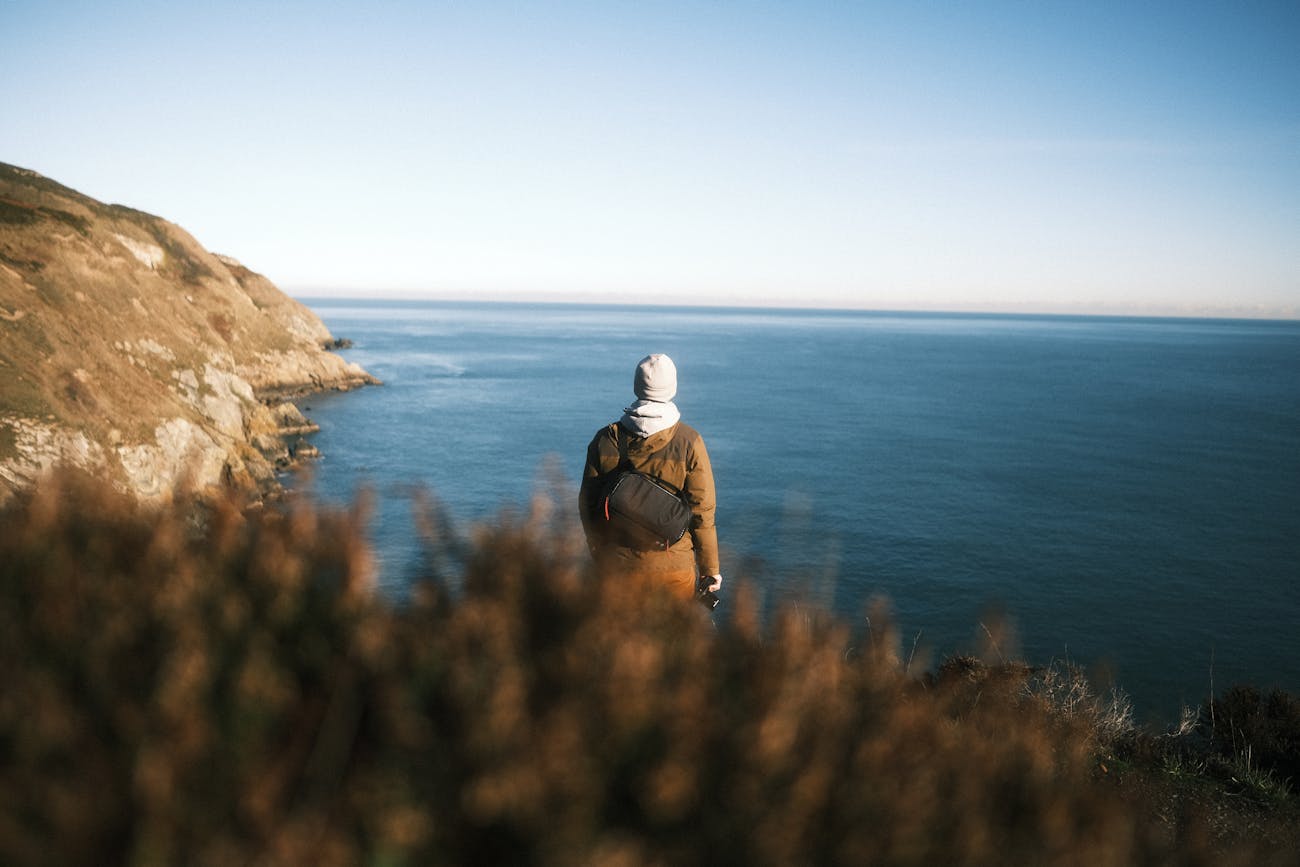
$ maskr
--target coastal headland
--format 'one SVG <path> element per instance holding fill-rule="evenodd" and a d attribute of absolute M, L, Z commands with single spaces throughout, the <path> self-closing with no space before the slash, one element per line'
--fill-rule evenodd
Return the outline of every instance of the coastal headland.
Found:
<path fill-rule="evenodd" d="M 378 379 L 329 350 L 343 346 L 311 311 L 234 258 L 210 252 L 183 229 L 159 217 L 124 206 L 99 202 L 30 170 L 0 163 L 0 502 L 60 465 L 75 465 L 102 476 L 144 500 L 165 500 L 182 484 L 200 490 L 221 486 L 244 490 L 254 499 L 279 490 L 276 474 L 295 460 L 297 437 L 315 429 L 291 401 L 304 394 L 378 384 Z"/>

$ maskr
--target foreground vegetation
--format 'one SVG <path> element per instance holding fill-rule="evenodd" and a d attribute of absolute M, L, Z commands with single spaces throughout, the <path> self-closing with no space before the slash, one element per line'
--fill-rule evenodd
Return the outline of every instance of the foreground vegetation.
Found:
<path fill-rule="evenodd" d="M 150 510 L 83 478 L 64 475 L 8 504 L 0 526 L 0 864 L 609 864 L 1297 864 L 1300 711 L 1292 697 L 1233 690 L 1168 734 L 1135 730 L 1121 696 L 1096 696 L 1078 671 L 958 658 L 921 677 L 908 673 L 887 627 L 856 643 L 845 623 L 793 608 L 763 618 L 744 587 L 728 596 L 729 617 L 712 628 L 699 608 L 591 580 L 579 541 L 547 520 L 545 508 L 483 530 L 467 549 L 434 539 L 428 577 L 402 604 L 375 593 L 360 508 L 341 514 L 302 504 L 247 516 L 232 501 Z"/>

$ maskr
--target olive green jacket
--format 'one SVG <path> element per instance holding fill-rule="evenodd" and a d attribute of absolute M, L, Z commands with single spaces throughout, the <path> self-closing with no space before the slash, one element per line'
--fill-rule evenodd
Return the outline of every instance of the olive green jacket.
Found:
<path fill-rule="evenodd" d="M 613 423 L 598 431 L 589 445 L 579 496 L 581 519 L 592 551 L 599 551 L 603 544 L 596 510 L 607 478 L 620 463 L 618 437 L 624 438 L 629 462 L 634 470 L 657 478 L 682 491 L 693 512 L 690 530 L 668 550 L 681 560 L 690 552 L 699 575 L 720 575 L 719 551 L 715 523 L 716 495 L 711 464 L 702 436 L 682 421 L 669 428 L 642 438 Z M 645 554 L 646 558 L 663 557 L 663 552 L 629 552 L 621 549 L 620 554 L 625 557 Z"/>

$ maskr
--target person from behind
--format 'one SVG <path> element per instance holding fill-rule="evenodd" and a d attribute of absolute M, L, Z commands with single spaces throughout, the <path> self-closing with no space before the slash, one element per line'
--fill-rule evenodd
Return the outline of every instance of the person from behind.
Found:
<path fill-rule="evenodd" d="M 689 599 L 699 591 L 715 592 L 722 584 L 715 519 L 716 497 L 713 474 L 703 437 L 683 421 L 674 400 L 677 392 L 677 369 L 669 356 L 654 353 L 641 360 L 634 371 L 633 389 L 636 399 L 618 421 L 599 429 L 589 444 L 579 496 L 580 515 L 588 544 L 601 575 L 607 579 L 645 583 Z"/>

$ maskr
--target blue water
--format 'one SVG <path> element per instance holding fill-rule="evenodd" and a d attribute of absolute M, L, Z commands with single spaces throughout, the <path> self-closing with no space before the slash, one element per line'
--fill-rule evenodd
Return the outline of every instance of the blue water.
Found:
<path fill-rule="evenodd" d="M 1235 682 L 1300 689 L 1300 322 L 774 311 L 310 300 L 334 334 L 356 342 L 345 354 L 385 381 L 385 387 L 306 399 L 323 454 L 314 485 L 323 498 L 345 501 L 363 483 L 379 495 L 373 532 L 389 590 L 400 592 L 416 557 L 407 498 L 412 486 L 429 488 L 463 524 L 491 517 L 504 505 L 526 503 L 545 467 L 575 489 L 588 440 L 629 402 L 634 363 L 648 351 L 668 352 L 678 363 L 682 414 L 706 436 L 717 480 L 724 575 L 753 581 L 769 602 L 798 590 L 860 623 L 872 596 L 889 597 L 909 654 L 913 643 L 931 660 L 978 648 L 993 610 L 1003 611 L 1015 628 L 1018 653 L 1035 663 L 1067 658 L 1115 679 L 1147 718 L 1174 719 L 1180 707 Z"/>

